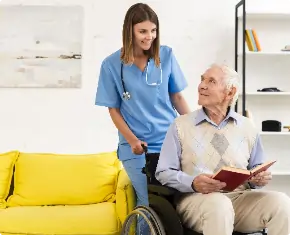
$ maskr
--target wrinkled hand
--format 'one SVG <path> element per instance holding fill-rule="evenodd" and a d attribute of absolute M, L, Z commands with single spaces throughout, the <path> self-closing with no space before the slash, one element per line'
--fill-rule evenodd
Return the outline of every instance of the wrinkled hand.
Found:
<path fill-rule="evenodd" d="M 143 143 L 146 147 L 147 145 L 147 143 L 139 140 L 137 140 L 135 141 L 131 143 L 130 142 L 131 149 L 133 153 L 139 155 L 143 154 L 144 150 L 142 146 Z"/>
<path fill-rule="evenodd" d="M 267 185 L 272 178 L 271 172 L 267 171 L 262 171 L 264 172 L 261 172 L 255 176 L 254 176 L 248 181 L 251 183 L 257 186 L 263 186 Z"/>
<path fill-rule="evenodd" d="M 212 179 L 212 175 L 206 174 L 201 174 L 195 178 L 192 184 L 192 185 L 195 190 L 196 191 L 203 194 L 206 194 L 219 191 L 220 190 L 226 186 L 226 183 L 216 180 Z"/>

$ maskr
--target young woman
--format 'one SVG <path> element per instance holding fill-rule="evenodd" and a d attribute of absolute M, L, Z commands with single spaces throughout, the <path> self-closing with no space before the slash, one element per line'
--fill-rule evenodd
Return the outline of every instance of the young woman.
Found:
<path fill-rule="evenodd" d="M 95 104 L 108 107 L 110 115 L 119 133 L 118 156 L 127 172 L 131 180 L 137 196 L 137 205 L 148 205 L 147 186 L 146 177 L 141 171 L 145 164 L 145 159 L 142 147 L 142 143 L 148 146 L 148 152 L 160 152 L 162 144 L 169 126 L 177 115 L 176 111 L 180 114 L 184 114 L 190 112 L 189 107 L 180 92 L 188 85 L 174 55 L 171 48 L 167 46 L 160 46 L 159 21 L 155 12 L 146 4 L 139 3 L 130 7 L 126 14 L 123 26 L 123 47 L 107 57 L 102 62 L 98 84 Z"/>

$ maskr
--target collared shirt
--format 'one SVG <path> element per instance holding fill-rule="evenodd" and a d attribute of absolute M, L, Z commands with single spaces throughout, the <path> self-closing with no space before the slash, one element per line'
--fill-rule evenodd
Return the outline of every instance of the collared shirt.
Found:
<path fill-rule="evenodd" d="M 155 176 L 162 184 L 176 189 L 182 192 L 194 192 L 192 185 L 193 180 L 196 176 L 189 175 L 182 171 L 181 170 L 180 162 L 181 152 L 181 147 L 180 143 L 178 139 L 177 131 L 175 123 L 172 123 L 167 133 L 160 153 L 159 162 L 157 167 Z M 194 125 L 198 125 L 204 122 L 214 126 L 218 129 L 225 127 L 230 119 L 234 120 L 235 124 L 238 125 L 241 123 L 241 116 L 231 109 L 228 113 L 224 120 L 218 125 L 211 121 L 202 108 L 200 109 L 196 117 L 193 121 Z M 248 169 L 251 169 L 260 164 L 264 163 L 264 154 L 263 147 L 261 141 L 260 135 L 258 134 L 253 148 L 251 152 L 249 162 Z M 249 185 L 253 188 L 255 186 Z"/>

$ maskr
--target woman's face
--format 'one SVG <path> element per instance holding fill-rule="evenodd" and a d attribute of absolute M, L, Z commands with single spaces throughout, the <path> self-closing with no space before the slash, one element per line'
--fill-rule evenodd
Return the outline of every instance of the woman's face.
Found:
<path fill-rule="evenodd" d="M 149 21 L 145 21 L 134 25 L 133 27 L 134 39 L 134 46 L 143 50 L 149 50 L 153 42 L 157 35 L 157 29 L 155 24 Z"/>

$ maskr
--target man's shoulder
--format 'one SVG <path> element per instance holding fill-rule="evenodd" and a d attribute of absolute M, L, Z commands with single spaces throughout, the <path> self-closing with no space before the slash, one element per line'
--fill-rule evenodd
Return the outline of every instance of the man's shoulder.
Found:
<path fill-rule="evenodd" d="M 233 113 L 233 117 L 236 119 L 239 124 L 243 125 L 247 125 L 249 127 L 256 128 L 253 120 L 251 117 L 244 116 L 241 114 L 234 111 Z"/>
<path fill-rule="evenodd" d="M 178 122 L 183 122 L 187 121 L 186 122 L 190 121 L 190 122 L 194 123 L 195 120 L 198 115 L 198 114 L 200 111 L 200 109 L 196 109 L 198 110 L 195 110 L 189 113 L 181 115 L 175 118 L 175 123 Z"/>
<path fill-rule="evenodd" d="M 236 120 L 238 125 L 237 125 L 240 129 L 241 131 L 242 129 L 245 134 L 246 132 L 246 135 L 250 135 L 256 137 L 259 133 L 259 131 L 257 127 L 254 122 L 253 118 L 252 117 L 244 116 L 236 112 L 235 111 L 234 117 Z"/>

